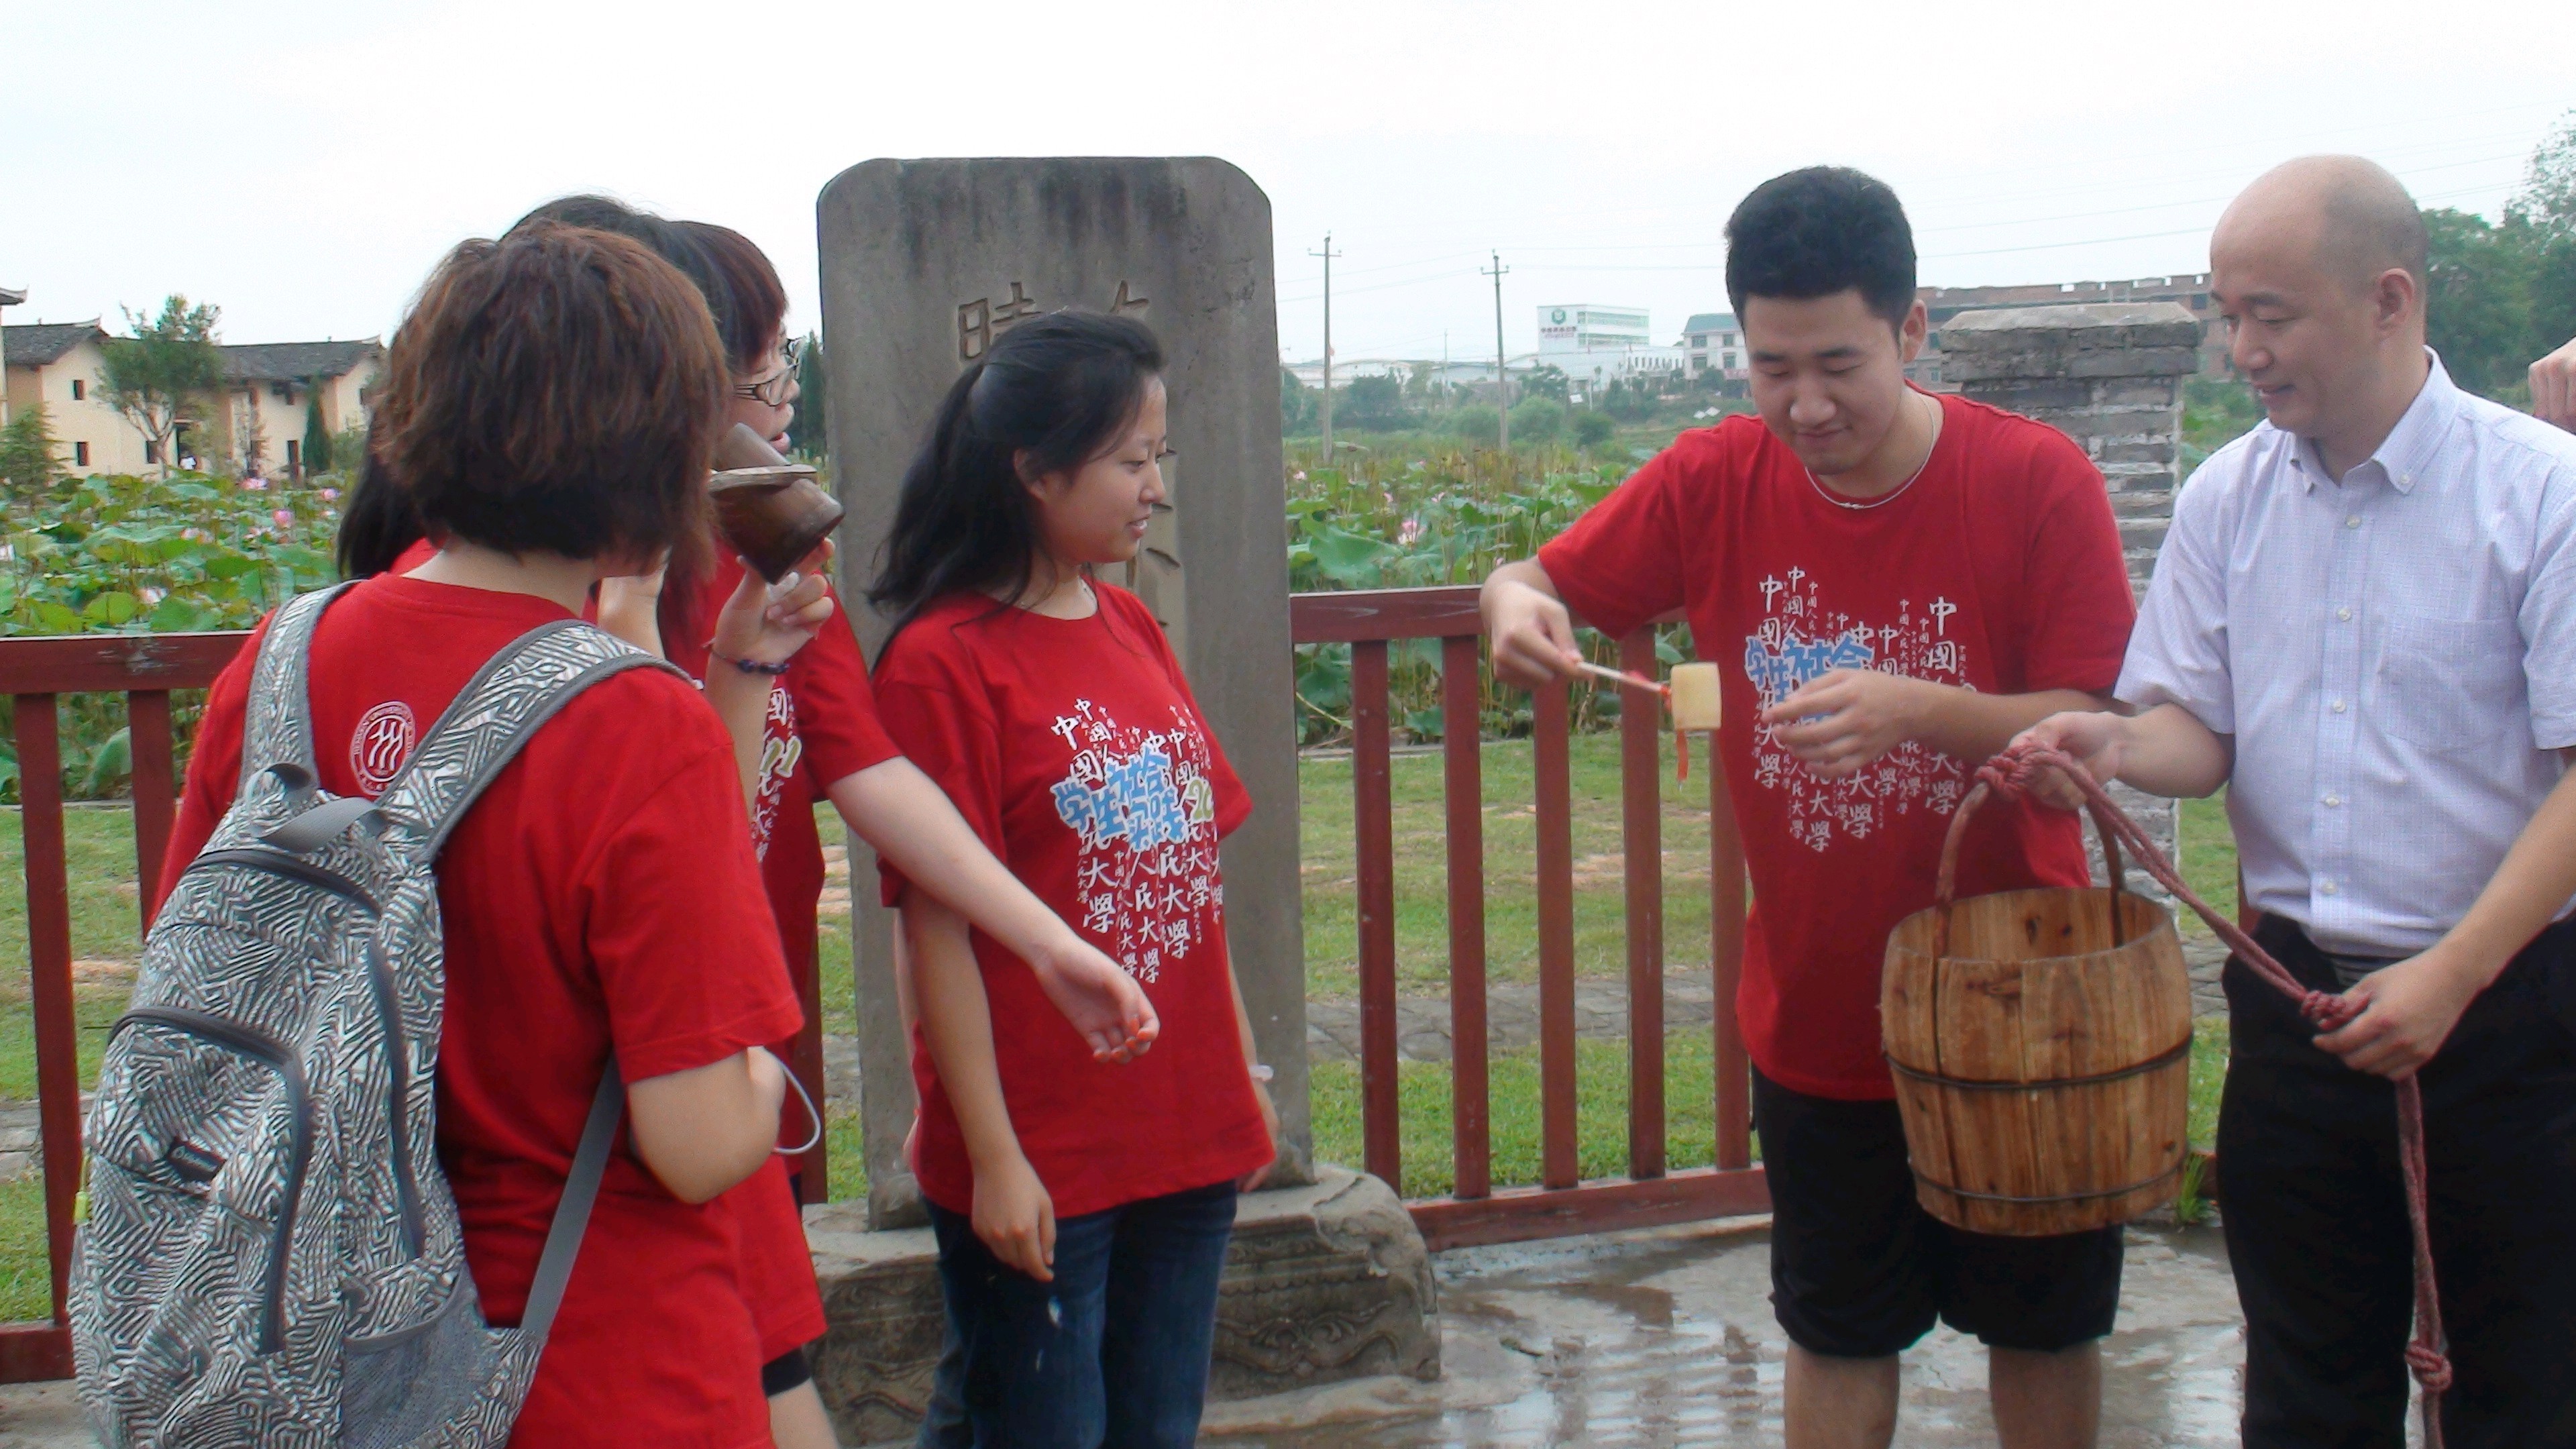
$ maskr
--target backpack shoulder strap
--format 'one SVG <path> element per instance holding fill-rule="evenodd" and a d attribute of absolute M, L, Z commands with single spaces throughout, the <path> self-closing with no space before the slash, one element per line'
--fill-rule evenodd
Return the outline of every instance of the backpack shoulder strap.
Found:
<path fill-rule="evenodd" d="M 326 608 L 353 585 L 346 581 L 326 590 L 297 596 L 274 611 L 261 644 L 247 698 L 238 797 L 249 794 L 258 775 L 284 764 L 301 771 L 307 784 L 318 774 L 312 737 L 308 683 L 309 650 L 315 628 Z"/>
<path fill-rule="evenodd" d="M 633 668 L 660 668 L 686 679 L 682 670 L 585 622 L 568 618 L 534 628 L 492 658 L 460 691 L 376 802 L 387 840 L 419 863 L 433 862 L 458 820 L 539 728 L 580 692 L 605 679 Z"/>
<path fill-rule="evenodd" d="M 606 1064 L 530 1286 L 520 1327 L 542 1346 L 563 1296 L 604 1172 L 622 1114 L 625 1087 L 613 1052 Z"/>

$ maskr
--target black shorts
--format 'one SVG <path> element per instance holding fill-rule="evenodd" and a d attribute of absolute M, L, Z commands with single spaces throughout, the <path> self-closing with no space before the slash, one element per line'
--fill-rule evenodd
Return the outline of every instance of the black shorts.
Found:
<path fill-rule="evenodd" d="M 1775 1315 L 1793 1342 L 1815 1354 L 1857 1358 L 1889 1357 L 1914 1344 L 1939 1319 L 1993 1347 L 2049 1353 L 2108 1335 L 2116 1314 L 2123 1255 L 2122 1232 L 2116 1227 L 2063 1236 L 2020 1238 L 1963 1232 L 1931 1218 L 1918 1204 L 1898 1108 L 1893 1101 L 1845 1101 L 1805 1095 L 1780 1086 L 1754 1071 L 1753 1108 L 1774 1210 L 1771 1259 Z"/>

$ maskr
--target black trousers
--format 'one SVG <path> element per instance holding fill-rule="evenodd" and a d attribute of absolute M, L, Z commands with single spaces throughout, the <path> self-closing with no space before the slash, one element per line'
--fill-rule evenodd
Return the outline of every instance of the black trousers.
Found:
<path fill-rule="evenodd" d="M 2239 960 L 2225 967 L 2233 1042 L 2217 1137 L 2223 1224 L 2248 1331 L 2244 1443 L 2257 1449 L 2401 1449 L 2409 1392 L 2402 1351 L 2412 1327 L 2411 1238 L 2398 1159 L 2392 1083 L 2351 1070 L 2312 1044 L 2317 1029 Z M 2469 1009 L 2420 1079 L 2426 1111 L 2431 1236 L 2455 1381 L 2443 1404 L 2448 1449 L 2576 1447 L 2576 1039 L 2558 1002 L 2576 971 L 2576 922 L 2544 932 Z M 2256 939 L 2306 985 L 2337 990 L 2332 967 L 2293 923 L 2266 916 Z"/>

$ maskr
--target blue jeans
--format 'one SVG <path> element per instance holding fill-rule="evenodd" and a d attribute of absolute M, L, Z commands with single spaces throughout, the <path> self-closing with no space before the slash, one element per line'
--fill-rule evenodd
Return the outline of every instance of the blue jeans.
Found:
<path fill-rule="evenodd" d="M 928 1206 L 939 1248 L 949 1338 L 919 1442 L 926 1449 L 970 1443 L 992 1449 L 1182 1449 L 1195 1443 L 1207 1387 L 1217 1296 L 1236 1209 L 1236 1191 L 1228 1182 L 1059 1221 L 1052 1283 L 1041 1283 L 999 1262 L 974 1234 L 969 1217 Z"/>

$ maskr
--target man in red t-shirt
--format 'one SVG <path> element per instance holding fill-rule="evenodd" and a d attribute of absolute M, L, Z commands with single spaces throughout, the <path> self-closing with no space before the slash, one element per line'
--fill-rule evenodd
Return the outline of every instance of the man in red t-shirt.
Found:
<path fill-rule="evenodd" d="M 1774 1203 L 1773 1302 L 1788 1337 L 1787 1432 L 1792 1445 L 1885 1446 L 1894 1434 L 1898 1354 L 1941 1318 L 1989 1344 L 1994 1417 L 2007 1448 L 2090 1445 L 2100 1412 L 2099 1340 L 2117 1308 L 2119 1231 L 2011 1240 L 1948 1230 L 1917 1206 L 1876 1013 L 1885 941 L 1896 922 L 1931 903 L 1940 842 L 1977 764 L 2054 710 L 2099 707 L 2117 678 L 2134 609 L 2103 480 L 2081 449 L 2051 428 L 1989 407 L 1912 389 L 1902 370 L 1925 340 L 1910 226 L 1886 185 L 1844 168 L 1811 168 L 1765 182 L 1728 222 L 1728 287 L 1752 357 L 1753 416 L 1686 433 L 1531 560 L 1504 565 L 1485 584 L 1483 606 L 1498 673 L 1532 687 L 1563 678 L 1578 659 L 1569 611 L 1613 636 L 1682 607 L 1699 656 L 1719 663 L 1726 679 L 1720 745 L 1756 895 L 1737 1005 L 1756 1070 L 1753 1105 Z M 2089 867 L 2076 818 L 2016 803 L 1988 811 L 1968 837 L 1960 867 L 1961 893 L 2086 883 Z"/>

